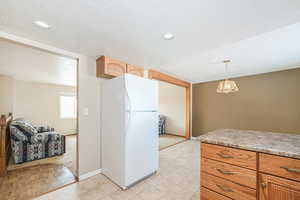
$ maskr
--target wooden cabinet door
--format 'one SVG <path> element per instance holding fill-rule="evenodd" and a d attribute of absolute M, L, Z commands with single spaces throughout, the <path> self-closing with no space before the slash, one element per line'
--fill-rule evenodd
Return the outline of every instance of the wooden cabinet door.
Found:
<path fill-rule="evenodd" d="M 126 72 L 130 74 L 132 74 L 142 77 L 144 77 L 144 68 L 131 65 L 127 64 L 127 68 Z"/>
<path fill-rule="evenodd" d="M 295 181 L 293 181 L 286 179 L 273 176 L 264 174 L 260 174 L 260 180 L 259 184 L 260 192 L 259 190 L 260 196 L 260 200 L 300 200 L 300 183 Z"/>
<path fill-rule="evenodd" d="M 97 77 L 103 77 L 110 78 L 119 76 L 125 73 L 126 73 L 126 63 L 111 58 L 106 56 L 103 56 L 97 59 Z"/>

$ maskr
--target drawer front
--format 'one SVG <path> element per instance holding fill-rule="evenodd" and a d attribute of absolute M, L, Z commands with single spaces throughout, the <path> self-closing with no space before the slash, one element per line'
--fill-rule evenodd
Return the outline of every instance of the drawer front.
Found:
<path fill-rule="evenodd" d="M 201 170 L 204 172 L 223 178 L 237 183 L 243 185 L 256 189 L 256 179 L 257 181 L 256 175 L 256 171 L 243 168 L 224 163 L 204 158 L 201 158 Z"/>
<path fill-rule="evenodd" d="M 271 174 L 285 178 L 291 179 L 293 180 L 300 181 L 300 160 L 289 158 L 271 155 L 260 153 L 259 156 L 259 171 L 269 174 Z"/>
<path fill-rule="evenodd" d="M 225 196 L 231 198 L 235 200 L 256 200 L 256 190 L 234 183 L 218 177 L 202 172 L 201 175 L 201 185 L 209 189 Z"/>
<path fill-rule="evenodd" d="M 201 200 L 229 200 L 231 199 L 224 196 L 210 190 L 206 188 L 202 187 L 200 193 L 201 191 Z"/>
<path fill-rule="evenodd" d="M 203 143 L 201 143 L 201 153 L 202 157 L 220 161 L 231 164 L 250 169 L 256 170 L 256 152 L 254 152 L 243 150 L 227 147 L 222 146 Z"/>

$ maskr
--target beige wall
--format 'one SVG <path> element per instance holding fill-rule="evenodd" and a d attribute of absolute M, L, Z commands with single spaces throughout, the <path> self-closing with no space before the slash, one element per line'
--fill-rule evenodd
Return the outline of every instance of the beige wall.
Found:
<path fill-rule="evenodd" d="M 76 87 L 67 86 L 51 84 L 35 82 L 15 80 L 15 84 L 14 117 L 17 118 L 21 117 L 31 121 L 34 125 L 41 126 L 41 125 L 46 126 L 54 127 L 56 131 L 60 132 L 62 134 L 72 134 L 77 133 L 77 119 L 60 119 L 60 95 L 76 95 Z"/>
<path fill-rule="evenodd" d="M 166 131 L 167 133 L 185 136 L 185 88 L 181 87 L 171 84 L 165 82 L 159 81 L 159 113 L 166 116 Z"/>
<path fill-rule="evenodd" d="M 275 72 L 252 76 L 243 77 L 234 79 L 239 87 L 240 91 L 236 93 L 226 94 L 220 94 L 216 93 L 218 81 L 195 84 L 193 86 L 193 137 L 218 128 L 229 128 L 255 130 L 294 133 L 300 133 L 300 69 L 298 69 Z"/>
<path fill-rule="evenodd" d="M 14 86 L 14 81 L 12 78 L 8 76 L 0 75 L 0 115 L 5 114 L 6 116 L 9 112 L 13 112 L 13 104 Z"/>

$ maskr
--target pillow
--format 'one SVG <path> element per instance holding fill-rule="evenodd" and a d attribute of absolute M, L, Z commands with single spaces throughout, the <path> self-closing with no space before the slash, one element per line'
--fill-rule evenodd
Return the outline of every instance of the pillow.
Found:
<path fill-rule="evenodd" d="M 27 137 L 21 132 L 23 131 L 21 131 L 15 127 L 14 126 L 10 126 L 10 128 L 11 138 L 15 141 L 19 141 L 23 142 L 24 141 L 28 141 Z"/>
<path fill-rule="evenodd" d="M 12 121 L 11 125 L 14 126 L 18 127 L 21 131 L 25 131 L 26 133 L 31 135 L 32 136 L 37 133 L 37 129 L 29 122 L 24 120 L 16 120 Z"/>

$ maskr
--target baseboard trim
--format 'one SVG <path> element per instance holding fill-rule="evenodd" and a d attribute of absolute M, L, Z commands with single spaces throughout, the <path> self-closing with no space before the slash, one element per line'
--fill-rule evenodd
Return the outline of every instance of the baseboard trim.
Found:
<path fill-rule="evenodd" d="M 166 132 L 165 134 L 168 135 L 176 136 L 185 138 L 185 135 L 179 135 L 171 133 Z"/>
<path fill-rule="evenodd" d="M 79 176 L 78 180 L 81 181 L 89 178 L 98 174 L 102 173 L 102 169 L 100 169 L 90 172 L 84 174 Z"/>

